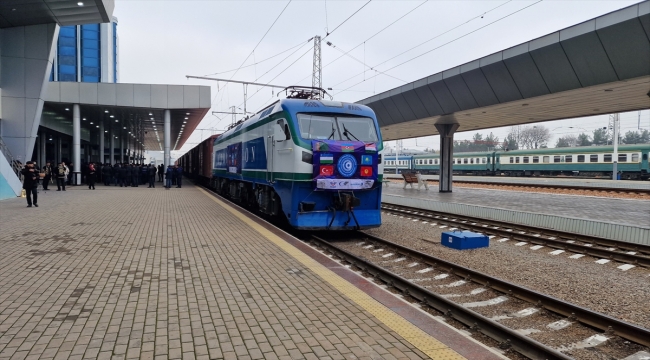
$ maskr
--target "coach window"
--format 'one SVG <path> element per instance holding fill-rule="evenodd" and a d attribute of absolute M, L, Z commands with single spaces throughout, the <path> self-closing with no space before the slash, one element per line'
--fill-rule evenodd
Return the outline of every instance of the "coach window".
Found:
<path fill-rule="evenodd" d="M 595 163 L 599 162 L 598 161 L 598 155 L 596 154 L 594 155 L 590 155 L 590 162 Z"/>
<path fill-rule="evenodd" d="M 639 155 L 638 153 L 635 153 L 631 154 L 631 162 L 639 162 Z"/>
<path fill-rule="evenodd" d="M 468 160 L 469 159 L 465 158 L 461 161 L 463 161 L 463 164 L 468 164 Z"/>
<path fill-rule="evenodd" d="M 612 154 L 604 154 L 603 159 L 603 161 L 607 163 L 611 163 L 612 161 Z"/>
<path fill-rule="evenodd" d="M 530 157 L 527 156 L 523 157 L 523 163 L 529 163 L 529 158 Z"/>
<path fill-rule="evenodd" d="M 618 157 L 618 161 L 619 163 L 623 162 L 627 162 L 627 154 L 619 154 Z"/>
<path fill-rule="evenodd" d="M 566 155 L 565 158 L 565 162 L 568 163 L 572 163 L 572 155 Z"/>
<path fill-rule="evenodd" d="M 577 162 L 580 163 L 584 163 L 585 161 L 585 155 L 577 155 Z"/>
<path fill-rule="evenodd" d="M 520 157 L 515 157 L 515 163 L 520 163 Z"/>
<path fill-rule="evenodd" d="M 509 157 L 509 163 L 514 163 L 514 158 L 513 157 Z"/>
<path fill-rule="evenodd" d="M 488 163 L 487 162 L 487 159 L 486 158 L 482 158 L 482 161 L 480 161 L 484 164 Z"/>
<path fill-rule="evenodd" d="M 554 156 L 554 160 L 553 161 L 554 163 L 558 163 L 562 162 L 561 160 L 561 156 Z"/>
<path fill-rule="evenodd" d="M 470 158 L 470 164 L 474 164 L 474 158 Z"/>
<path fill-rule="evenodd" d="M 539 157 L 537 156 L 533 156 L 532 158 L 532 162 L 535 163 L 539 163 Z"/>
<path fill-rule="evenodd" d="M 543 163 L 549 163 L 550 161 L 550 156 L 543 156 Z"/>

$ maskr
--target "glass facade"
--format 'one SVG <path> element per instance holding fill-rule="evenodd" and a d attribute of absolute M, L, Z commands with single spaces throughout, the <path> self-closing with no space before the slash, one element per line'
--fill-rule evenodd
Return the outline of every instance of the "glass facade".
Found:
<path fill-rule="evenodd" d="M 117 60 L 118 58 L 117 37 L 117 23 L 113 22 L 112 24 L 113 28 L 113 70 L 114 74 L 113 78 L 115 83 L 117 83 L 118 77 L 118 64 Z"/>
<path fill-rule="evenodd" d="M 57 57 L 58 65 L 58 81 L 77 81 L 77 61 L 76 57 L 77 51 L 77 35 L 76 26 L 61 26 L 58 41 L 58 59 Z"/>
<path fill-rule="evenodd" d="M 61 26 L 56 49 L 57 51 L 55 62 L 50 75 L 50 81 L 87 82 L 117 82 L 118 76 L 118 62 L 117 25 L 116 18 L 109 24 L 89 24 L 73 26 Z M 108 33 L 101 37 L 104 32 Z"/>
<path fill-rule="evenodd" d="M 87 24 L 81 26 L 81 82 L 100 82 L 101 78 L 100 49 L 100 24 Z"/>

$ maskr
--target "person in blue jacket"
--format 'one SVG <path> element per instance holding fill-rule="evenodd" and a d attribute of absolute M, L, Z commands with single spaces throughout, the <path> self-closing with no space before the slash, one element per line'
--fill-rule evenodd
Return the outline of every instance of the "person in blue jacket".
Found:
<path fill-rule="evenodd" d="M 166 189 L 170 189 L 172 185 L 172 178 L 174 175 L 174 170 L 172 166 L 173 165 L 168 165 L 168 166 L 165 173 L 166 186 L 165 187 Z"/>
<path fill-rule="evenodd" d="M 181 165 L 177 166 L 175 170 L 176 174 L 176 180 L 177 188 L 181 188 L 182 184 L 183 169 Z"/>

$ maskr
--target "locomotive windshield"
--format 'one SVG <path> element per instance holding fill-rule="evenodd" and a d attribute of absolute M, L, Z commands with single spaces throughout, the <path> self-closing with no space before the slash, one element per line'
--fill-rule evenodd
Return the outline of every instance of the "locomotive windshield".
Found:
<path fill-rule="evenodd" d="M 371 118 L 365 117 L 331 116 L 324 115 L 298 114 L 298 121 L 300 129 L 300 134 L 303 139 L 311 139 L 322 140 L 326 139 L 335 140 L 346 140 L 351 141 L 355 140 L 369 142 L 377 142 L 378 138 L 374 122 Z"/>

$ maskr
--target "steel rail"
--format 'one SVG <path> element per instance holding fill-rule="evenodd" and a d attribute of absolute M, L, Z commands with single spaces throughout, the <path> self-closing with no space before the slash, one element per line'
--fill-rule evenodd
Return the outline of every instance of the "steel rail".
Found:
<path fill-rule="evenodd" d="M 533 188 L 537 187 L 540 188 L 559 189 L 582 190 L 609 192 L 629 193 L 650 194 L 650 189 L 635 189 L 625 188 L 603 187 L 588 186 L 568 185 L 535 184 L 506 183 L 499 183 L 483 181 L 471 181 L 455 180 L 456 183 L 490 185 L 524 187 Z M 433 182 L 437 180 L 429 180 Z"/>
<path fill-rule="evenodd" d="M 397 249 L 399 253 L 419 260 L 433 267 L 442 267 L 451 273 L 522 300 L 556 313 L 573 319 L 587 325 L 619 336 L 626 339 L 645 346 L 650 346 L 650 330 L 573 304 L 506 281 L 456 264 L 380 238 L 364 233 L 362 236 L 378 243 Z"/>
<path fill-rule="evenodd" d="M 319 237 L 312 235 L 311 240 L 316 242 L 321 247 L 326 249 L 342 259 L 354 265 L 360 269 L 378 278 L 387 284 L 400 290 L 404 293 L 439 311 L 471 328 L 475 331 L 479 331 L 489 337 L 499 342 L 503 348 L 510 347 L 516 351 L 532 359 L 570 359 L 572 358 L 560 352 L 517 332 L 474 311 L 464 307 L 426 289 L 410 282 L 396 274 L 360 258 L 347 251 L 340 248 Z"/>
<path fill-rule="evenodd" d="M 484 233 L 510 238 L 548 247 L 632 264 L 639 266 L 650 267 L 650 257 L 636 254 L 631 254 L 605 249 L 595 248 L 590 246 L 567 242 L 566 239 L 593 244 L 600 246 L 650 254 L 650 246 L 596 237 L 592 237 L 548 229 L 537 228 L 494 220 L 478 218 L 441 212 L 390 204 L 390 206 L 398 209 L 389 209 L 384 205 L 384 210 L 393 211 L 431 221 L 445 222 L 460 228 L 472 229 Z M 436 214 L 434 216 L 419 215 L 412 212 Z M 556 237 L 556 239 L 545 238 L 541 235 Z M 541 236 L 535 236 L 527 233 L 535 233 Z M 486 224 L 489 226 L 478 225 L 479 223 Z M 517 233 L 523 230 L 526 234 Z M 408 209 L 410 212 L 399 209 Z M 458 219 L 456 222 L 450 219 Z M 512 231 L 505 230 L 510 228 Z"/>

